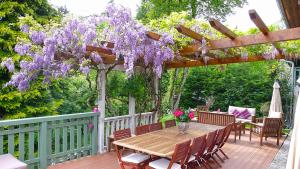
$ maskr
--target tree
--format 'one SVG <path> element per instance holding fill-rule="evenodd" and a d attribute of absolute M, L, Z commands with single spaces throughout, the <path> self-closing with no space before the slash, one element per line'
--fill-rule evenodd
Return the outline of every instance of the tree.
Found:
<path fill-rule="evenodd" d="M 146 21 L 150 19 L 160 18 L 160 17 L 171 14 L 172 12 L 176 12 L 187 11 L 189 12 L 191 18 L 201 17 L 202 18 L 209 18 L 213 16 L 217 19 L 224 19 L 228 14 L 233 13 L 234 7 L 242 7 L 248 0 L 142 0 L 142 2 L 138 9 L 137 18 Z"/>
<path fill-rule="evenodd" d="M 1 1 L 0 6 L 0 62 L 1 62 L 8 58 L 12 58 L 13 61 L 17 63 L 20 58 L 13 50 L 18 38 L 25 36 L 20 30 L 19 17 L 29 15 L 42 24 L 46 24 L 52 19 L 59 20 L 60 14 L 48 4 L 47 0 L 25 0 L 21 1 L 13 0 L 4 0 L 6 1 Z M 42 84 L 40 80 L 26 92 L 20 92 L 12 87 L 2 88 L 3 85 L 8 82 L 11 77 L 11 74 L 8 69 L 2 68 L 0 66 L 0 113 L 1 111 L 0 118 L 18 118 L 54 114 L 58 112 L 56 110 L 62 102 L 59 100 L 54 100 L 51 96 L 49 91 Z"/>

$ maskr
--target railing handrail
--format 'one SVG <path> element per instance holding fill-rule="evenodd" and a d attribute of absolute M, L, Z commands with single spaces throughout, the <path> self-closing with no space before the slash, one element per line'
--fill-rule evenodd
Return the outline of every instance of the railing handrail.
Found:
<path fill-rule="evenodd" d="M 81 118 L 94 116 L 98 116 L 100 114 L 98 113 L 90 112 L 87 112 L 83 113 L 70 114 L 62 115 L 48 116 L 40 117 L 26 118 L 22 119 L 4 120 L 0 121 L 0 126 L 15 125 L 20 125 L 30 123 L 37 123 L 50 121 L 61 120 L 72 119 L 77 118 Z"/>
<path fill-rule="evenodd" d="M 124 116 L 120 116 L 108 117 L 103 120 L 108 121 L 115 120 L 125 118 L 129 118 L 132 116 L 130 115 L 122 115 Z M 150 115 L 154 113 L 152 112 L 146 112 L 141 114 L 143 115 L 141 116 L 146 115 Z M 135 114 L 135 116 L 139 116 L 139 114 Z"/>

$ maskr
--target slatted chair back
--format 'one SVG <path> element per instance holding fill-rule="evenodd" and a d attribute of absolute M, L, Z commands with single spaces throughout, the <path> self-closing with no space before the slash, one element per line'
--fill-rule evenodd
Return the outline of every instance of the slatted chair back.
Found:
<path fill-rule="evenodd" d="M 141 135 L 149 132 L 149 125 L 144 125 L 136 127 L 136 135 Z"/>
<path fill-rule="evenodd" d="M 222 142 L 219 146 L 220 148 L 224 146 L 224 145 L 227 141 L 230 135 L 232 129 L 233 123 L 230 124 L 225 127 L 224 136 L 224 138 Z"/>
<path fill-rule="evenodd" d="M 235 123 L 235 117 L 234 115 L 224 114 L 217 113 L 213 113 L 198 111 L 198 121 L 199 123 L 215 125 L 224 126 L 226 126 L 231 123 Z"/>
<path fill-rule="evenodd" d="M 119 140 L 131 137 L 131 133 L 130 129 L 122 129 L 124 130 L 119 130 L 114 132 L 114 138 L 115 142 L 117 140 Z"/>
<path fill-rule="evenodd" d="M 282 125 L 282 119 L 280 118 L 271 118 L 268 117 L 264 118 L 264 121 L 262 131 L 265 134 L 263 135 L 267 137 L 271 137 L 278 136 L 280 134 Z"/>
<path fill-rule="evenodd" d="M 183 166 L 184 166 L 185 162 L 185 158 L 186 159 L 190 148 L 191 140 L 189 140 L 178 144 L 176 144 L 174 152 L 172 156 L 172 158 L 167 169 L 171 169 L 174 162 L 175 163 L 180 162 L 180 165 Z"/>
<path fill-rule="evenodd" d="M 208 153 L 212 152 L 212 149 L 213 151 L 215 144 L 216 146 L 216 142 L 217 130 L 209 133 L 208 133 L 206 141 L 207 144 L 206 145 L 207 148 L 206 149 Z"/>
<path fill-rule="evenodd" d="M 159 122 L 157 123 L 150 124 L 149 129 L 150 133 L 151 132 L 159 130 L 162 130 L 163 126 L 162 128 L 162 123 Z"/>
<path fill-rule="evenodd" d="M 198 156 L 199 157 L 202 157 L 205 151 L 206 147 L 206 139 L 207 135 L 202 135 L 204 136 L 197 137 L 193 139 L 192 144 L 190 147 L 190 149 L 186 159 L 186 164 L 188 163 L 191 156 L 194 155 L 196 156 L 196 160 Z"/>
<path fill-rule="evenodd" d="M 222 141 L 223 142 L 225 134 L 225 129 L 227 128 L 221 128 L 223 129 L 219 129 L 217 133 L 216 139 L 216 143 L 214 144 L 218 145 L 221 145 Z"/>
<path fill-rule="evenodd" d="M 173 127 L 176 126 L 176 121 L 174 120 L 169 120 L 165 122 L 165 128 Z"/>

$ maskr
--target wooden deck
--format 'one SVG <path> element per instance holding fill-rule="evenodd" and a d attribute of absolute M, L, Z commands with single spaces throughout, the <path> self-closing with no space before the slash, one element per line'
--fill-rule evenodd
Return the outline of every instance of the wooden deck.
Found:
<path fill-rule="evenodd" d="M 237 143 L 233 143 L 233 136 L 231 136 L 228 143 L 224 147 L 224 151 L 229 155 L 230 159 L 225 161 L 225 163 L 222 163 L 222 168 L 225 169 L 267 169 L 280 148 L 276 146 L 276 140 L 272 138 L 268 138 L 268 141 L 264 141 L 264 146 L 260 147 L 258 137 L 254 136 L 252 142 L 249 141 L 249 134 L 243 134 L 241 140 L 238 140 Z M 107 153 L 95 156 L 82 158 L 80 159 L 66 162 L 49 167 L 48 169 L 118 169 L 120 168 L 118 164 L 116 156 L 114 152 L 109 152 L 111 153 Z M 214 164 L 211 165 L 216 168 Z M 280 143 L 281 145 L 283 138 Z"/>

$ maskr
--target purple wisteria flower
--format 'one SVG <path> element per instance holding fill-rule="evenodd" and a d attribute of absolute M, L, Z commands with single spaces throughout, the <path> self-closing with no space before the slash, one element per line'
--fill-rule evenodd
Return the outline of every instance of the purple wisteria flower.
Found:
<path fill-rule="evenodd" d="M 46 34 L 44 32 L 40 31 L 33 31 L 30 35 L 30 37 L 33 43 L 37 44 L 41 44 L 43 43 L 45 38 L 46 38 Z"/>
<path fill-rule="evenodd" d="M 5 68 L 3 67 L 6 67 L 7 68 L 9 72 L 14 72 L 15 68 L 14 63 L 12 59 L 13 58 L 9 58 L 7 59 L 3 61 L 2 60 L 1 67 Z"/>
<path fill-rule="evenodd" d="M 14 49 L 15 51 L 16 52 L 20 55 L 22 56 L 26 54 L 30 49 L 30 45 L 26 44 L 19 43 L 17 44 L 16 44 Z"/>
<path fill-rule="evenodd" d="M 29 27 L 27 24 L 25 24 L 20 27 L 21 31 L 25 33 L 29 33 L 30 28 Z"/>

